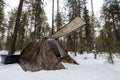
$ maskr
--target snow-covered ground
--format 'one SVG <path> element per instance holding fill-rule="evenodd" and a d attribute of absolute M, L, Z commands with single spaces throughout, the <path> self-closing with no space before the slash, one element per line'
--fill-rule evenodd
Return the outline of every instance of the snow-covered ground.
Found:
<path fill-rule="evenodd" d="M 79 65 L 70 64 L 66 63 L 63 63 L 66 68 L 67 69 L 59 70 L 54 70 L 46 71 L 48 70 L 43 70 L 36 72 L 28 72 L 30 71 L 24 72 L 22 69 L 18 64 L 13 64 L 5 65 L 1 63 L 1 58 L 0 61 L 0 80 L 120 80 L 120 59 L 118 58 L 114 55 L 114 65 L 108 63 L 106 59 L 106 55 L 105 54 L 99 55 L 98 54 L 98 59 L 96 60 L 95 61 L 94 56 L 91 52 L 91 54 L 88 54 L 84 53 L 83 55 L 77 54 L 76 58 L 73 54 L 70 54 L 72 58 L 73 57 L 79 64 Z M 7 53 L 7 51 L 0 51 L 0 55 L 3 54 Z"/>

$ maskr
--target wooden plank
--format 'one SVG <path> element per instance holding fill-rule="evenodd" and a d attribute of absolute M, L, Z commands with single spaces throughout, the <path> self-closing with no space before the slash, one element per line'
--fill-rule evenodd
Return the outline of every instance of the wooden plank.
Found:
<path fill-rule="evenodd" d="M 62 36 L 67 34 L 77 29 L 81 26 L 85 25 L 85 22 L 79 17 L 77 17 L 69 23 L 63 28 L 58 31 L 52 35 L 50 37 L 55 39 Z"/>

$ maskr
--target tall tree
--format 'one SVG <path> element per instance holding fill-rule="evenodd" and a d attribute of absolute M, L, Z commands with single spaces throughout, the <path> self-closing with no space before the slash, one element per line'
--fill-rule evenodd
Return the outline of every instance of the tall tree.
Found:
<path fill-rule="evenodd" d="M 95 22 L 94 18 L 95 20 L 94 15 L 93 2 L 93 0 L 91 0 L 91 8 L 92 12 L 91 21 L 91 33 L 93 46 L 94 51 L 93 49 L 94 53 L 94 59 L 97 59 L 96 47 L 95 40 L 96 40 L 95 37 L 95 29 L 94 31 L 95 25 L 94 27 L 95 23 Z"/>
<path fill-rule="evenodd" d="M 19 4 L 18 9 L 16 20 L 14 31 L 12 40 L 11 45 L 9 51 L 8 55 L 9 54 L 10 55 L 14 54 L 15 48 L 15 44 L 16 42 L 18 29 L 20 21 L 21 14 L 22 10 L 23 2 L 25 0 L 20 0 Z"/>
<path fill-rule="evenodd" d="M 4 1 L 2 0 L 0 0 L 0 49 L 2 49 L 2 45 L 3 41 L 2 38 L 3 40 L 4 30 L 5 30 L 3 26 L 4 24 Z"/>
<path fill-rule="evenodd" d="M 84 46 L 83 33 L 83 27 L 80 27 L 79 34 L 79 39 L 80 37 L 79 41 L 80 39 L 80 45 L 79 43 L 80 47 L 80 51 L 79 51 L 82 55 L 84 50 Z M 82 2 L 84 2 L 82 0 L 78 0 L 77 4 L 78 3 L 77 8 L 77 12 L 78 12 L 77 14 L 80 18 L 82 15 L 81 16 L 82 10 L 82 4 L 83 6 Z"/>
<path fill-rule="evenodd" d="M 91 33 L 92 29 L 90 23 L 90 17 L 88 13 L 88 11 L 86 5 L 86 0 L 84 0 L 84 6 L 83 17 L 85 21 L 86 25 L 85 26 L 85 34 L 86 44 L 86 48 L 87 52 L 93 51 L 92 50 L 92 31 Z"/>
<path fill-rule="evenodd" d="M 33 10 L 36 10 L 32 12 L 36 13 L 35 14 L 35 36 L 36 38 L 40 38 L 40 36 L 42 36 L 41 30 L 42 26 L 42 20 L 43 20 L 41 15 L 43 14 L 43 10 L 42 5 L 42 3 L 43 5 L 42 0 L 35 0 L 33 7 Z"/>
<path fill-rule="evenodd" d="M 57 32 L 59 30 L 62 25 L 62 17 L 60 12 L 59 11 L 59 0 L 57 0 L 57 9 L 56 20 Z"/>
<path fill-rule="evenodd" d="M 59 0 L 57 0 L 57 11 L 55 19 L 55 25 L 56 23 L 55 27 L 56 25 L 56 30 L 59 31 L 62 25 L 62 16 L 59 10 Z M 58 42 L 60 42 L 60 38 L 57 38 Z"/>
<path fill-rule="evenodd" d="M 55 29 L 54 28 L 54 0 L 52 0 L 52 34 L 53 34 Z"/>
<path fill-rule="evenodd" d="M 1 29 L 4 19 L 4 4 L 3 0 L 0 0 L 0 27 Z"/>

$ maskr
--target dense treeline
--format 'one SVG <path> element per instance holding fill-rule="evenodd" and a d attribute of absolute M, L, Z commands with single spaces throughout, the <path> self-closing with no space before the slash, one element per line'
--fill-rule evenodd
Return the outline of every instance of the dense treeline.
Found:
<path fill-rule="evenodd" d="M 15 49 L 18 50 L 22 50 L 31 40 L 40 38 L 44 36 L 48 36 L 50 35 L 61 28 L 63 28 L 60 26 L 64 26 L 64 23 L 69 22 L 78 16 L 82 18 L 85 22 L 86 24 L 75 31 L 58 39 L 57 39 L 62 45 L 66 50 L 76 52 L 74 53 L 78 52 L 82 54 L 85 51 L 89 52 L 87 53 L 94 52 L 95 54 L 95 59 L 98 52 L 99 53 L 105 52 L 109 53 L 109 57 L 108 57 L 110 62 L 113 63 L 112 56 L 113 53 L 120 53 L 120 1 L 118 0 L 105 0 L 101 9 L 101 16 L 100 18 L 102 21 L 101 25 L 100 22 L 94 15 L 93 7 L 93 0 L 91 0 L 92 16 L 87 8 L 86 3 L 87 5 L 87 0 L 65 0 L 64 9 L 67 10 L 66 13 L 63 14 L 60 8 L 59 0 L 52 0 L 50 1 L 54 1 L 53 6 L 54 6 L 54 3 L 58 3 L 57 4 L 57 12 L 54 17 L 54 14 L 53 16 L 53 22 L 52 29 L 49 25 L 47 21 L 47 17 L 45 13 L 44 8 L 47 5 L 44 0 L 24 0 L 23 4 L 24 8 L 22 11 L 19 28 L 17 36 L 17 40 Z M 16 19 L 17 12 L 17 8 L 12 9 L 8 14 L 7 20 L 6 18 L 5 20 L 4 9 L 6 4 L 5 4 L 4 0 L 0 0 L 0 49 L 4 49 L 9 50 L 11 43 L 14 27 Z M 96 28 L 101 30 L 97 33 L 101 34 L 98 36 L 96 36 Z M 53 10 L 52 14 L 53 13 L 54 13 L 54 9 Z M 54 8 L 54 7 L 50 6 L 53 8 Z"/>
<path fill-rule="evenodd" d="M 104 22 L 102 27 L 103 27 L 101 31 L 100 30 L 100 35 L 97 39 L 96 41 L 97 43 L 97 51 L 100 52 L 108 52 L 109 54 L 109 60 L 112 64 L 113 63 L 112 56 L 113 53 L 120 53 L 120 1 L 118 0 L 105 0 L 103 5 L 102 10 L 101 17 Z"/>

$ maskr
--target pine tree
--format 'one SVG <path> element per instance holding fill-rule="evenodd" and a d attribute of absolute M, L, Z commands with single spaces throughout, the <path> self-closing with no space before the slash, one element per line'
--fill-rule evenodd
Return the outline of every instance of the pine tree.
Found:
<path fill-rule="evenodd" d="M 90 23 L 90 16 L 88 15 L 88 11 L 86 5 L 86 0 L 84 0 L 84 6 L 83 17 L 85 21 L 86 25 L 85 26 L 85 33 L 86 47 L 86 51 L 88 52 L 92 51 L 92 31 L 91 33 L 92 29 Z"/>
<path fill-rule="evenodd" d="M 120 12 L 120 5 L 118 4 L 120 4 L 119 0 L 115 0 L 111 1 L 110 0 L 106 0 L 103 7 L 103 16 L 105 20 L 106 21 L 107 21 L 111 23 L 111 25 L 110 25 L 114 31 L 114 36 L 115 34 L 114 38 L 115 36 L 116 40 L 120 41 L 118 33 L 119 33 L 119 28 L 120 30 L 119 25 L 120 18 L 119 20 L 120 14 L 119 16 Z M 110 20 L 111 20 L 111 21 L 110 22 Z"/>
<path fill-rule="evenodd" d="M 59 11 L 59 0 L 57 0 L 57 9 L 56 20 L 55 19 L 56 23 L 57 31 L 61 29 L 60 28 L 62 25 L 62 17 L 60 12 Z"/>
<path fill-rule="evenodd" d="M 116 52 L 119 52 L 120 44 L 120 39 L 119 41 L 120 34 L 119 36 L 120 30 L 118 21 L 119 22 L 120 20 L 119 19 L 120 15 L 119 17 L 120 11 L 120 7 L 119 2 L 120 4 L 119 0 L 111 0 L 113 1 L 109 0 L 105 0 L 104 3 L 103 7 L 102 8 L 102 18 L 105 23 L 104 24 L 103 33 L 105 33 L 105 35 L 102 39 L 103 41 L 101 42 L 104 42 L 104 47 L 107 53 L 108 51 L 109 55 L 108 60 L 110 63 L 113 63 L 112 54 Z"/>
<path fill-rule="evenodd" d="M 12 39 L 13 29 L 14 31 L 15 20 L 17 12 L 17 9 L 12 9 L 9 13 L 9 17 L 7 27 L 6 26 L 7 30 L 7 39 L 5 43 L 5 49 L 9 50 L 10 44 Z"/>
<path fill-rule="evenodd" d="M 44 36 L 45 33 L 48 33 L 43 31 L 47 31 L 45 30 L 45 26 L 47 29 L 48 24 L 47 22 L 47 18 L 44 11 L 44 0 L 37 0 L 33 1 L 29 0 L 26 0 L 27 9 L 29 13 L 29 17 L 31 22 L 31 26 L 30 24 L 31 28 L 34 28 L 34 33 L 33 37 L 35 38 L 39 38 L 43 36 Z M 42 34 L 43 32 L 44 34 Z"/>

